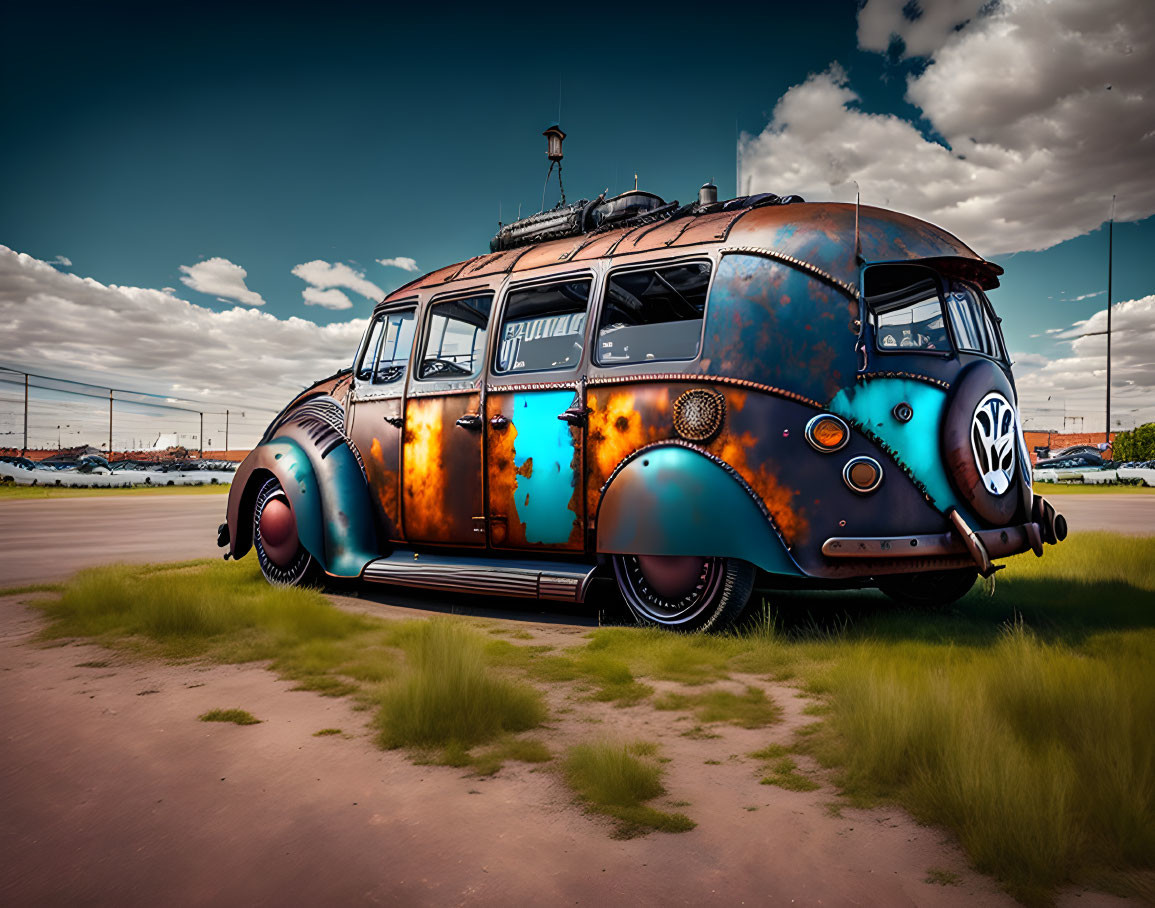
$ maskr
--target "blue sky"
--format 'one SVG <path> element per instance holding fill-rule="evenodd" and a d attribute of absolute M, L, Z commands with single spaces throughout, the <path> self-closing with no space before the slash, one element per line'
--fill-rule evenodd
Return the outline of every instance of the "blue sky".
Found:
<path fill-rule="evenodd" d="M 1068 403 L 1093 417 L 1092 349 L 1064 337 L 1104 308 L 1106 220 L 1113 190 L 1120 193 L 1115 249 L 1115 301 L 1142 300 L 1155 292 L 1155 198 L 1137 162 L 1152 144 L 1139 126 L 1072 119 L 1064 144 L 1118 127 L 1117 152 L 1088 149 L 1084 158 L 1034 160 L 1024 123 L 1054 120 L 1089 92 L 1138 104 L 1135 123 L 1152 114 L 1150 82 L 1127 64 L 1136 54 L 1150 61 L 1151 4 L 1104 0 L 1135 44 L 1113 62 L 1093 53 L 1073 63 L 1072 85 L 1030 85 L 1042 68 L 1013 77 L 1029 86 L 982 116 L 991 127 L 971 152 L 960 147 L 975 129 L 951 99 L 991 88 L 961 83 L 957 57 L 970 53 L 977 73 L 1013 53 L 1017 60 L 1056 46 L 1028 0 L 1011 0 L 979 14 L 980 3 L 814 2 L 747 9 L 659 6 L 637 9 L 555 6 L 428 7 L 256 6 L 102 4 L 8 10 L 0 50 L 4 142 L 0 144 L 0 245 L 107 286 L 151 289 L 218 314 L 262 300 L 261 313 L 281 322 L 292 316 L 332 328 L 327 355 L 356 332 L 340 328 L 368 314 L 373 287 L 388 291 L 414 275 L 379 259 L 412 258 L 421 272 L 485 251 L 501 210 L 506 221 L 539 208 L 546 165 L 541 131 L 558 117 L 567 132 L 564 184 L 571 199 L 640 186 L 684 202 L 710 177 L 727 197 L 735 194 L 735 158 L 741 141 L 744 177 L 757 189 L 803 193 L 809 200 L 850 197 L 831 172 L 860 179 L 864 201 L 930 217 L 1006 267 L 1004 286 L 994 297 L 1011 347 L 1040 388 L 1063 385 Z M 112 350 L 99 368 L 143 388 L 159 378 L 184 391 L 235 399 L 239 390 L 191 368 L 188 375 Z M 933 144 L 951 149 L 924 184 L 975 179 L 965 168 L 985 155 L 981 211 L 963 197 L 902 184 Z M 1082 19 L 1073 0 L 1062 0 L 1048 14 L 1077 46 L 1116 48 L 1119 38 Z M 0 360 L 53 368 L 53 345 L 15 334 Z M 240 268 L 249 295 L 199 292 L 235 279 Z M 1052 420 L 1057 404 L 1035 395 L 1035 419 Z M 1152 392 L 1139 353 L 1140 381 L 1137 414 Z M 299 385 L 321 358 L 315 351 L 301 356 Z M 996 24 L 1004 19 L 1018 43 L 1002 48 Z M 987 231 L 985 224 L 1009 213 L 1024 222 Z M 224 260 L 223 271 L 189 271 L 211 259 Z M 1142 306 L 1137 330 L 1155 329 Z M 990 165 L 992 146 L 1012 164 Z M 888 157 L 899 167 L 897 175 L 878 170 Z M 285 332 L 266 318 L 252 329 Z M 306 304 L 309 286 L 314 299 L 351 308 Z M 1056 362 L 1066 378 L 1046 376 Z"/>

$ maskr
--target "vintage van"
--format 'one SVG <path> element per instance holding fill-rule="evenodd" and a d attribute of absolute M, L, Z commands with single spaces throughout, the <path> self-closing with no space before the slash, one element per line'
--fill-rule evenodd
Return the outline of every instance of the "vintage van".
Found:
<path fill-rule="evenodd" d="M 583 602 L 595 577 L 613 578 L 637 622 L 680 630 L 723 629 L 741 616 L 755 586 L 876 587 L 903 603 L 946 604 L 958 599 L 1001 558 L 1062 540 L 1066 521 L 1033 490 L 1010 364 L 987 290 L 997 287 L 1001 269 L 930 223 L 887 210 L 763 195 L 718 202 L 707 184 L 696 203 L 680 206 L 639 191 L 561 208 L 501 228 L 490 253 L 438 269 L 395 291 L 376 306 L 351 368 L 319 382 L 289 403 L 236 473 L 218 542 L 236 559 L 253 549 L 268 580 L 293 585 L 326 576 L 448 591 Z"/>

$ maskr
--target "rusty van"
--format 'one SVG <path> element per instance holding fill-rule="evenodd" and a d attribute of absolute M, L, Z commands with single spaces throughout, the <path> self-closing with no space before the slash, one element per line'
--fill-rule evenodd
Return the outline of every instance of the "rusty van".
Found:
<path fill-rule="evenodd" d="M 396 290 L 376 306 L 350 368 L 310 386 L 282 411 L 236 473 L 218 542 L 236 559 L 252 548 L 272 583 L 297 584 L 328 576 L 446 591 L 581 602 L 598 576 L 614 581 L 637 622 L 678 630 L 721 629 L 739 618 L 757 586 L 873 587 L 906 604 L 955 602 L 1003 557 L 1057 543 L 1067 534 L 1064 518 L 1033 490 L 1008 354 L 988 296 L 1003 271 L 941 228 L 894 211 L 763 194 L 720 202 L 709 183 L 691 205 L 677 205 L 640 191 L 556 208 L 501 228 L 488 253 L 434 271 Z"/>

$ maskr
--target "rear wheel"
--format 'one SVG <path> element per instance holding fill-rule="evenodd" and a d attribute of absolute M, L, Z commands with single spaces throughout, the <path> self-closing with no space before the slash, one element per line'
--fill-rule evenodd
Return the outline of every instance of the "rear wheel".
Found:
<path fill-rule="evenodd" d="M 743 561 L 716 557 L 677 556 L 614 555 L 613 560 L 615 573 L 622 596 L 638 624 L 685 632 L 720 630 L 732 625 L 743 613 L 751 595 L 756 574 L 755 566 Z"/>
<path fill-rule="evenodd" d="M 318 569 L 315 559 L 300 545 L 294 513 L 287 496 L 277 479 L 271 477 L 263 484 L 258 493 L 253 507 L 253 543 L 263 575 L 271 584 L 291 586 L 307 583 L 317 575 Z"/>
<path fill-rule="evenodd" d="M 878 588 L 887 596 L 899 603 L 913 608 L 928 609 L 946 608 L 958 601 L 970 591 L 978 575 L 975 569 L 940 571 L 889 575 L 878 578 Z"/>

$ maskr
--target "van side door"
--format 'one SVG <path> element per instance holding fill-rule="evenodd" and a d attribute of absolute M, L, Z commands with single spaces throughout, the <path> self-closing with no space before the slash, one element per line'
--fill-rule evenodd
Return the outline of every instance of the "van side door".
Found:
<path fill-rule="evenodd" d="M 375 315 L 354 369 L 354 385 L 350 398 L 350 435 L 364 465 L 380 540 L 400 540 L 402 536 L 399 502 L 404 393 L 415 328 L 415 303 L 409 302 Z"/>
<path fill-rule="evenodd" d="M 585 430 L 583 367 L 593 275 L 584 273 L 513 285 L 507 290 L 487 384 L 486 406 L 488 517 L 490 546 L 501 549 L 581 552 L 585 550 L 584 442 Z"/>
<path fill-rule="evenodd" d="M 407 541 L 462 546 L 485 545 L 482 445 L 481 387 L 493 293 L 487 290 L 441 295 L 426 307 L 407 397 L 402 455 L 403 490 L 402 519 Z"/>

